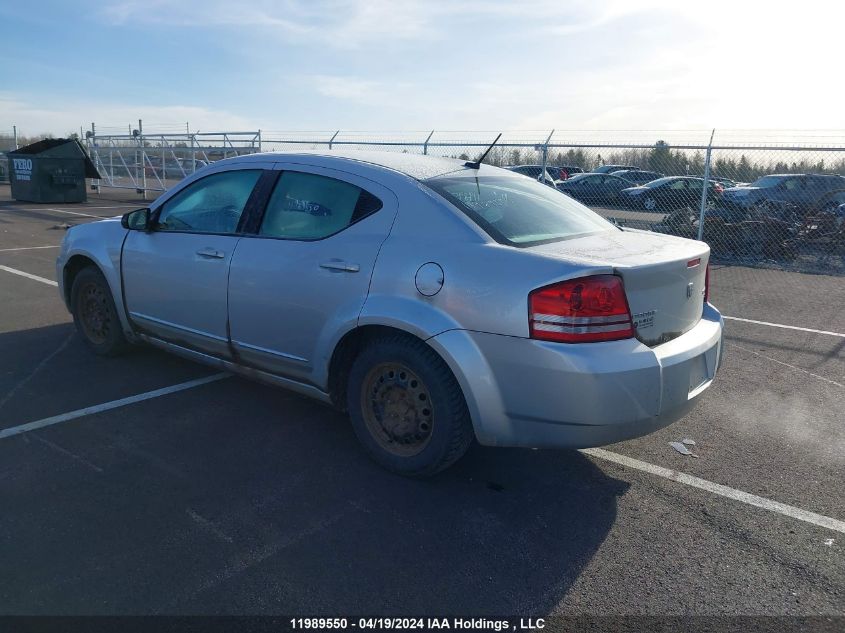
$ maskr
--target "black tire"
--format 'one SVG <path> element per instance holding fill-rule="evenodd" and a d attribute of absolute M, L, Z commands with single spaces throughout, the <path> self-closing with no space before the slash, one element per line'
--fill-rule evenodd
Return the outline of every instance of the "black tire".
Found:
<path fill-rule="evenodd" d="M 109 286 L 101 272 L 93 267 L 86 267 L 75 276 L 71 290 L 71 310 L 76 328 L 86 345 L 96 354 L 102 356 L 116 356 L 126 351 L 128 344 L 124 335 Z"/>
<path fill-rule="evenodd" d="M 421 340 L 398 334 L 372 340 L 355 359 L 348 377 L 347 402 L 352 425 L 357 437 L 369 455 L 382 466 L 401 475 L 413 477 L 428 477 L 450 466 L 466 452 L 474 437 L 471 421 L 462 391 L 450 369 L 434 350 Z M 427 408 L 416 410 L 417 402 L 428 404 Z M 388 376 L 392 367 L 396 367 L 396 377 Z M 406 409 L 402 415 L 396 413 L 397 407 Z M 364 389 L 369 396 L 364 399 Z"/>

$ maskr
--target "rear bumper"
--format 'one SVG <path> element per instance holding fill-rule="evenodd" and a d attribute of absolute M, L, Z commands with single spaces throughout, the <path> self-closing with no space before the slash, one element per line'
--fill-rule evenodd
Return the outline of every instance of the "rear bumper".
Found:
<path fill-rule="evenodd" d="M 667 343 L 651 348 L 634 339 L 581 345 L 568 345 L 484 333 L 453 330 L 429 340 L 451 366 L 464 391 L 478 440 L 485 445 L 582 448 L 603 445 L 646 434 L 677 421 L 691 409 L 697 398 L 711 385 L 721 359 L 723 322 L 718 310 L 706 304 L 703 317 L 693 329 Z"/>

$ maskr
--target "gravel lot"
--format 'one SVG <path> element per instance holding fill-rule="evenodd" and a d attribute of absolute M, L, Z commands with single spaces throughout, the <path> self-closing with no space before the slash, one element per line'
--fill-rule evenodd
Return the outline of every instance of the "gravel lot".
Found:
<path fill-rule="evenodd" d="M 7 431 L 20 425 L 212 375 L 211 370 L 147 348 L 117 359 L 98 359 L 85 350 L 51 281 L 64 226 L 119 214 L 140 204 L 97 198 L 84 205 L 39 205 L 11 203 L 7 187 L 0 189 L 0 293 L 0 562 L 0 614 L 111 614 L 486 615 L 547 616 L 551 614 L 748 615 L 845 615 L 845 279 L 721 266 L 712 271 L 713 301 L 727 316 L 831 332 L 827 334 L 735 320 L 727 321 L 725 357 L 719 378 L 689 417 L 653 435 L 591 452 L 474 448 L 456 466 L 429 481 L 408 481 L 385 472 L 365 458 L 343 416 L 300 396 L 229 377 L 25 432 Z M 667 442 L 693 437 L 698 459 L 679 455 Z"/>

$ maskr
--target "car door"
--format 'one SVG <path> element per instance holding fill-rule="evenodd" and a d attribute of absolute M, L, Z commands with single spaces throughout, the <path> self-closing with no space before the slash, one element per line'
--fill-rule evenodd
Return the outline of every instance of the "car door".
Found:
<path fill-rule="evenodd" d="M 803 206 L 803 201 L 806 195 L 806 178 L 799 176 L 787 178 L 779 184 L 771 197 L 772 201 L 779 202 L 784 202 L 796 205 L 800 207 Z"/>
<path fill-rule="evenodd" d="M 658 190 L 660 202 L 671 209 L 687 206 L 689 203 L 689 193 L 687 181 L 682 179 L 678 179 L 661 186 Z"/>
<path fill-rule="evenodd" d="M 579 180 L 579 186 L 577 196 L 579 200 L 588 203 L 595 203 L 601 201 L 603 175 L 591 175 Z"/>
<path fill-rule="evenodd" d="M 239 239 L 239 223 L 263 170 L 253 163 L 247 167 L 230 167 L 190 182 L 151 211 L 152 227 L 150 231 L 129 231 L 123 247 L 121 261 L 125 305 L 132 323 L 142 332 L 220 357 L 229 357 L 227 326 L 227 279 L 230 262 Z"/>
<path fill-rule="evenodd" d="M 395 195 L 385 187 L 353 173 L 299 164 L 278 164 L 279 175 L 254 234 L 241 240 L 234 256 L 229 275 L 229 316 L 233 349 L 241 363 L 323 388 L 322 381 L 338 334 L 355 324 L 366 297 L 372 272 L 380 246 L 389 234 L 398 207 Z"/>
<path fill-rule="evenodd" d="M 619 191 L 630 186 L 632 186 L 620 178 L 611 175 L 603 176 L 602 183 L 602 201 L 606 203 L 613 203 L 619 200 Z"/>

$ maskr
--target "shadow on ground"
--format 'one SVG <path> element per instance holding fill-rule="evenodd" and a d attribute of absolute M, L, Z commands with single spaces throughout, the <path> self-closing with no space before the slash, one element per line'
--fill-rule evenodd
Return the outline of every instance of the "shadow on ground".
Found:
<path fill-rule="evenodd" d="M 5 570 L 0 585 L 0 612 L 9 614 L 243 613 L 362 614 L 546 614 L 559 602 L 593 556 L 616 520 L 617 501 L 628 485 L 609 477 L 580 453 L 473 447 L 462 461 L 429 481 L 407 480 L 381 470 L 362 454 L 344 417 L 322 405 L 279 390 L 234 378 L 0 441 L 0 497 L 5 501 L 0 523 L 0 556 Z M 133 379 L 130 356 L 119 362 L 96 359 L 86 373 L 73 371 L 64 377 L 70 388 L 89 389 L 91 372 L 122 384 Z M 165 359 L 142 352 L 136 358 L 151 372 Z M 57 326 L 41 353 L 63 340 L 68 329 Z M 18 352 L 44 336 L 23 332 Z"/>

